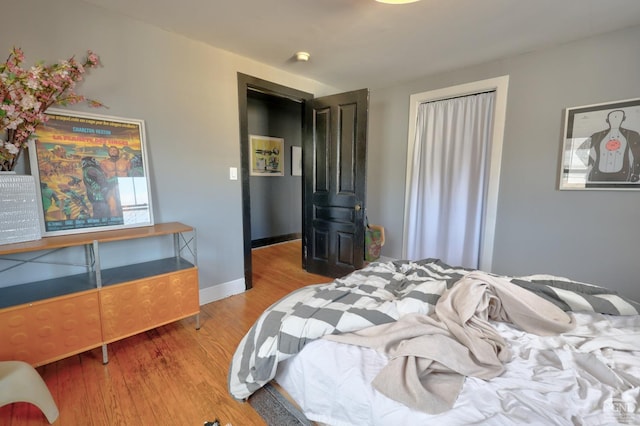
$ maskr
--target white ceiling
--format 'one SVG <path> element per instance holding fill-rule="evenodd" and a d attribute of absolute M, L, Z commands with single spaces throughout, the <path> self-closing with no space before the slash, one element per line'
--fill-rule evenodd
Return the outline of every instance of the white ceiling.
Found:
<path fill-rule="evenodd" d="M 83 0 L 91 3 L 188 37 L 327 84 L 349 89 L 381 87 L 435 73 L 514 55 L 630 26 L 640 25 L 640 0 L 422 0 L 416 3 L 393 6 L 366 0 Z M 303 50 L 312 54 L 308 63 L 296 63 L 293 59 L 295 52 Z"/>

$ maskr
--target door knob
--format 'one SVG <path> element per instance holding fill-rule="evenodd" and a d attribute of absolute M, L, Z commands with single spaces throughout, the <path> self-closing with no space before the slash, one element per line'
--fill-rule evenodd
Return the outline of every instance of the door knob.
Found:
<path fill-rule="evenodd" d="M 354 208 L 356 212 L 360 211 L 361 209 L 362 208 L 360 203 L 359 203 L 355 205 Z"/>

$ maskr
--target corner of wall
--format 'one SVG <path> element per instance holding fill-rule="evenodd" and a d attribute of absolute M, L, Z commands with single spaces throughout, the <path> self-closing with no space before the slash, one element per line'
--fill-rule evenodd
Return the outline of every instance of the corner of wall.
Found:
<path fill-rule="evenodd" d="M 200 289 L 199 294 L 200 306 L 238 294 L 245 292 L 245 283 L 244 278 L 239 279 Z"/>

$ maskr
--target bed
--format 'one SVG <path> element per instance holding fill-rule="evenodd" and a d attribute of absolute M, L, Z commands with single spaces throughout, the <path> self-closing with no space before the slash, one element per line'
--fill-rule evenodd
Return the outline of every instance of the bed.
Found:
<path fill-rule="evenodd" d="M 311 285 L 293 292 L 267 309 L 244 337 L 233 356 L 229 372 L 229 391 L 237 400 L 245 400 L 272 380 L 277 382 L 311 421 L 330 425 L 449 424 L 544 424 L 573 425 L 640 424 L 640 305 L 605 288 L 550 275 L 509 277 L 452 267 L 434 258 L 417 261 L 377 262 L 328 284 Z"/>

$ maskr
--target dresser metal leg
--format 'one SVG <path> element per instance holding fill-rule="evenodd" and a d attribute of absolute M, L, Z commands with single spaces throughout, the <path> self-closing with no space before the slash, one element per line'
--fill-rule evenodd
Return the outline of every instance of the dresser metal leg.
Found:
<path fill-rule="evenodd" d="M 108 358 L 107 345 L 103 343 L 102 348 L 103 363 L 104 365 L 108 364 Z"/>

